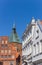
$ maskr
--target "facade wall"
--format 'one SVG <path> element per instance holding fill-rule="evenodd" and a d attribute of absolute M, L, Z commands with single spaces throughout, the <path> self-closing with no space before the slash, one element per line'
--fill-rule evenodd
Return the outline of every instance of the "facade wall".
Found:
<path fill-rule="evenodd" d="M 20 60 L 20 64 L 21 65 L 22 64 L 21 60 L 22 52 L 22 44 L 21 43 L 17 43 L 13 42 L 15 43 L 11 43 L 8 41 L 8 37 L 7 36 L 4 36 L 0 37 L 0 63 L 2 60 L 3 64 L 4 65 L 11 65 L 12 62 L 13 64 L 14 65 L 16 65 L 16 59 L 19 60 L 18 63 L 19 63 Z M 20 55 L 20 58 L 17 57 Z M 13 60 L 14 61 L 12 61 L 12 60 Z M 17 58 L 18 58 L 18 59 L 17 59 Z"/>
<path fill-rule="evenodd" d="M 40 21 L 35 21 L 35 19 L 32 19 L 31 24 L 30 22 L 31 26 L 30 28 L 30 24 L 26 29 L 24 33 L 23 40 L 22 44 L 23 42 L 22 47 L 22 56 L 27 56 L 26 59 L 24 58 L 23 62 L 24 60 L 29 64 L 27 65 L 42 65 L 42 33 L 40 27 L 38 25 L 39 22 L 42 22 Z M 30 34 L 29 33 L 31 29 L 31 39 L 29 41 Z M 31 41 L 30 43 L 28 42 Z M 31 62 L 28 61 L 30 61 L 31 59 Z M 27 33 L 29 34 L 26 34 Z M 32 59 L 31 58 L 32 56 Z M 30 64 L 30 63 L 31 63 L 32 64 Z"/>
<path fill-rule="evenodd" d="M 29 30 L 29 32 L 27 28 L 26 32 L 28 32 L 28 34 L 25 33 L 25 36 L 26 34 L 24 41 L 23 39 L 22 51 L 22 56 L 26 57 L 25 58 L 25 59 L 22 60 L 28 63 L 27 64 L 27 65 L 31 65 L 32 63 L 31 59 L 32 60 L 31 58 L 32 54 L 31 56 L 32 50 L 32 35 L 31 31 L 32 33 L 31 27 L 31 25 Z"/>
<path fill-rule="evenodd" d="M 42 40 L 42 33 L 40 29 L 36 23 L 36 25 L 34 34 L 33 45 L 33 51 L 32 56 L 34 56 L 33 59 L 33 61 L 36 61 L 42 59 L 42 53 L 41 55 L 42 51 L 42 42 L 39 40 Z M 37 31 L 38 31 L 38 32 L 37 33 Z M 40 57 L 40 58 L 39 59 L 39 57 Z"/>

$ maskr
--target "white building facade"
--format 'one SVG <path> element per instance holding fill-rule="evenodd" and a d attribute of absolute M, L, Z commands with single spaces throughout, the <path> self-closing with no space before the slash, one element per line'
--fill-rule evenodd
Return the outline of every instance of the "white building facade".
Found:
<path fill-rule="evenodd" d="M 38 20 L 36 21 L 34 18 L 30 21 L 32 22 L 28 25 L 27 25 L 26 29 L 23 34 L 22 39 L 23 39 L 22 44 L 22 60 L 24 65 L 42 65 L 42 21 Z"/>

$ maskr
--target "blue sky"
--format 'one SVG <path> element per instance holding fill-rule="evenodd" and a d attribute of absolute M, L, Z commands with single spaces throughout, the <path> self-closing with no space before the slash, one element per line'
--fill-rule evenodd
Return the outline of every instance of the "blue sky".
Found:
<path fill-rule="evenodd" d="M 30 22 L 32 17 L 34 17 L 36 19 L 40 18 L 41 20 L 42 18 L 42 0 L 0 0 L 0 36 L 3 36 L 8 35 L 9 36 L 12 30 L 13 23 L 15 22 L 16 24 L 17 31 L 20 38 L 22 37 L 22 33 L 23 33 L 26 27 L 27 23 L 29 24 L 29 22 Z"/>

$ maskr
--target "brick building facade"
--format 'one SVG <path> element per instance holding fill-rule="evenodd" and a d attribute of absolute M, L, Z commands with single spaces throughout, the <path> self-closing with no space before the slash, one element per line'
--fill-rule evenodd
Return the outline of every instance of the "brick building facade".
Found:
<path fill-rule="evenodd" d="M 0 36 L 0 65 L 22 65 L 21 59 L 22 51 L 22 45 L 19 39 L 16 31 L 16 27 L 15 26 L 12 28 L 12 32 L 10 36 L 9 37 L 7 36 Z"/>

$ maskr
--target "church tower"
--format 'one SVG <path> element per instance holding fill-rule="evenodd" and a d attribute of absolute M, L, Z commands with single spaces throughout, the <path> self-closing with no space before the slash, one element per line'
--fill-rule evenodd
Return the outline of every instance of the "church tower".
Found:
<path fill-rule="evenodd" d="M 11 34 L 9 38 L 9 40 L 10 44 L 11 44 L 15 47 L 16 47 L 18 54 L 16 60 L 16 65 L 21 65 L 21 61 L 22 51 L 22 45 L 17 33 L 16 29 L 16 25 L 14 23 Z"/>

